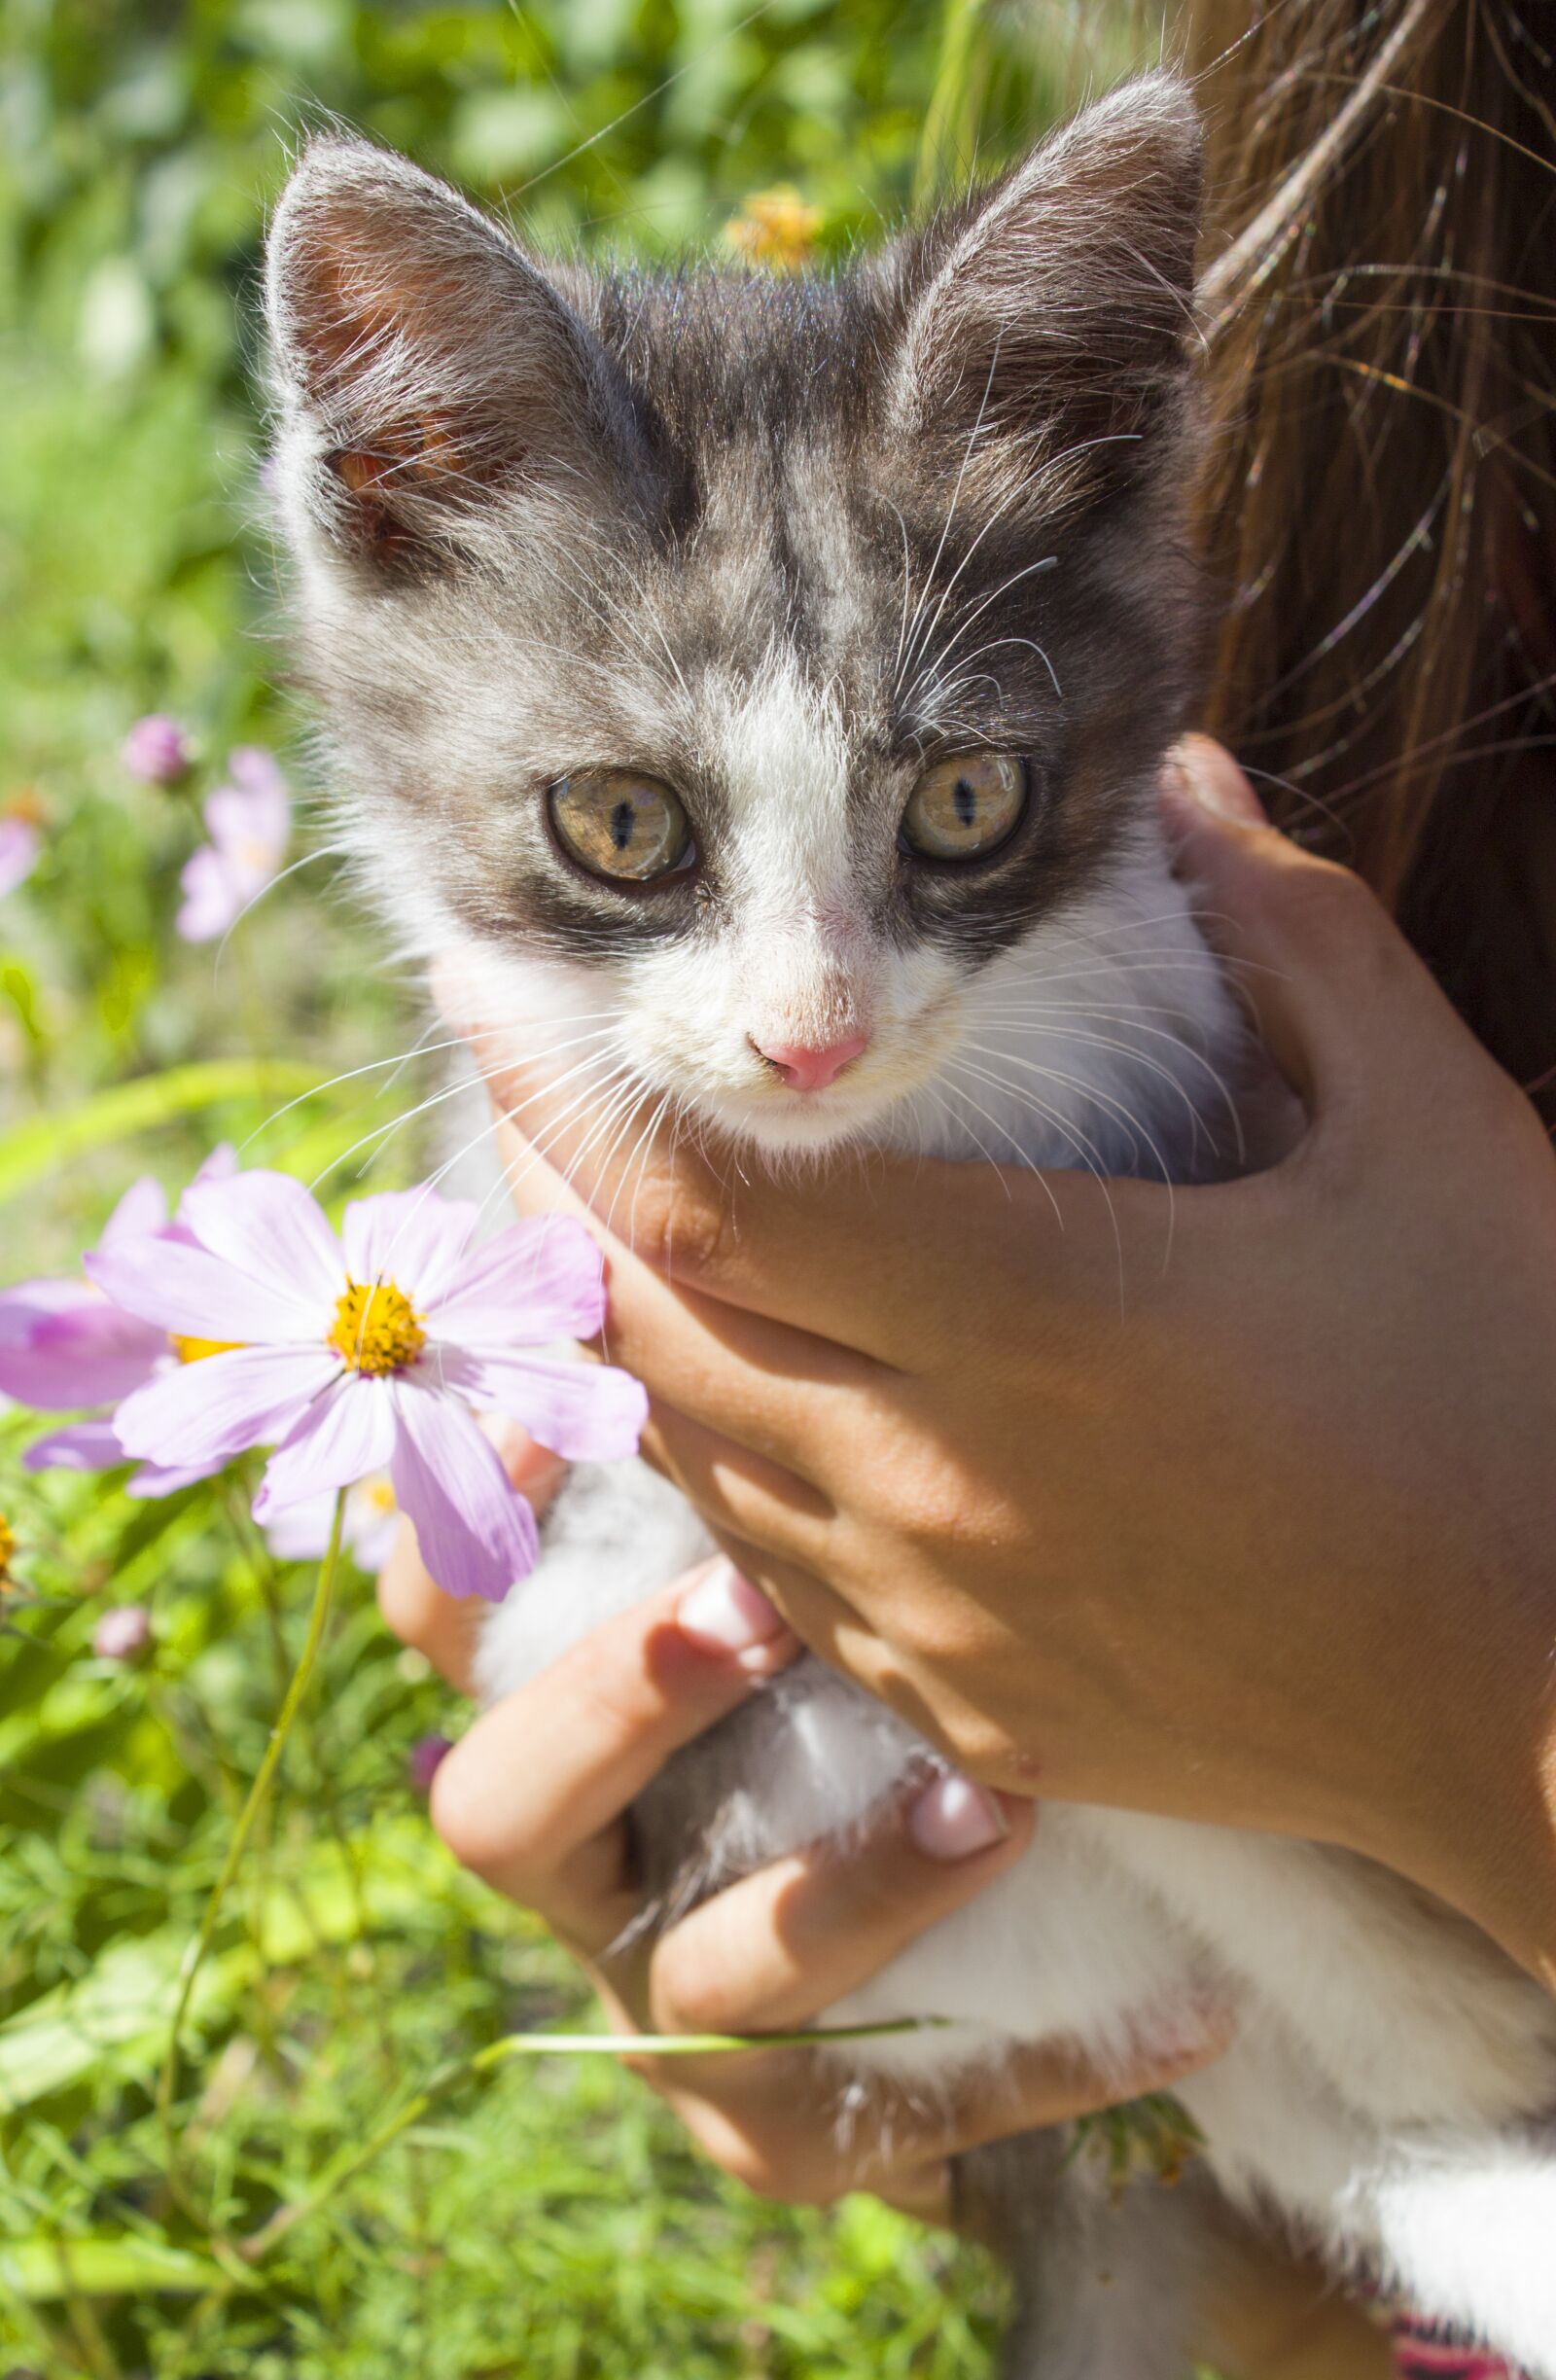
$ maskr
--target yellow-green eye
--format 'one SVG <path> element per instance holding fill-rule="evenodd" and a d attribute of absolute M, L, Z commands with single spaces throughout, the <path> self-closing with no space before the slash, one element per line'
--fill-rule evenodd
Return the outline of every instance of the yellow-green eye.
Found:
<path fill-rule="evenodd" d="M 557 835 L 570 853 L 589 871 L 605 876 L 645 882 L 675 870 L 689 857 L 691 844 L 690 822 L 677 795 L 658 779 L 630 770 L 603 770 L 573 775 L 556 781 L 548 791 L 550 814 Z"/>
<path fill-rule="evenodd" d="M 981 856 L 1005 840 L 1016 826 L 1027 801 L 1027 770 L 1022 759 L 986 751 L 938 762 L 926 770 L 911 793 L 902 822 L 902 837 L 911 850 L 933 859 L 950 860 Z"/>

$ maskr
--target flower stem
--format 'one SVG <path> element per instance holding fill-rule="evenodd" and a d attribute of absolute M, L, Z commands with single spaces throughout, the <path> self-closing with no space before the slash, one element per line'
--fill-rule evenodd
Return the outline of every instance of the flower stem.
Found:
<path fill-rule="evenodd" d="M 509 2035 L 439 2070 L 363 2143 L 327 2166 L 312 2188 L 301 2197 L 279 2205 L 261 2226 L 238 2244 L 239 2253 L 248 2264 L 258 2264 L 289 2230 L 324 2204 L 438 2103 L 465 2082 L 511 2062 L 558 2054 L 691 2056 L 847 2043 L 942 2027 L 951 2020 L 933 2016 L 849 2026 L 822 2027 L 763 2035 L 618 2035 L 537 2033 Z"/>
<path fill-rule="evenodd" d="M 177 2198 L 178 2135 L 172 2119 L 182 2031 L 196 1979 L 215 1934 L 224 1903 L 260 1813 L 264 1807 L 324 1638 L 338 1563 L 346 1491 L 342 1488 L 336 1496 L 329 1544 L 321 1563 L 301 1652 L 283 1698 L 263 1758 L 232 1832 L 222 1867 L 208 1900 L 197 1934 L 184 1959 L 167 2046 L 159 2079 L 156 2104 L 166 2146 L 168 2185 Z"/>

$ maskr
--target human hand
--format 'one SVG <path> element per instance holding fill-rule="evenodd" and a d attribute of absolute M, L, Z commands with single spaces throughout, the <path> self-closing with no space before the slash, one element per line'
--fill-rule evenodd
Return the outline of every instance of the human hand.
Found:
<path fill-rule="evenodd" d="M 618 1946 L 639 1909 L 626 1807 L 676 1750 L 729 1712 L 800 1650 L 774 1608 L 719 1561 L 592 1633 L 542 1677 L 484 1713 L 438 1769 L 432 1795 L 433 1820 L 458 1858 L 505 1895 L 537 1910 L 591 1975 L 615 2031 L 746 2033 L 799 2030 L 1019 1859 L 1036 1822 L 1030 1800 L 998 1798 L 958 1778 L 920 1779 L 882 1810 L 863 1840 L 803 1850 L 723 1891 L 663 1934 Z M 953 2214 L 949 2159 L 962 2150 L 1038 2124 L 1059 2123 L 1126 2096 L 1169 2087 L 1226 2045 L 1215 2024 L 1183 2043 L 1181 2055 L 1103 2073 L 1061 2043 L 1029 2050 L 1013 2065 L 971 2078 L 928 2108 L 920 2097 L 881 2084 L 868 2121 L 838 2129 L 840 2074 L 804 2049 L 628 2060 L 669 2104 L 712 2159 L 754 2189 L 784 2199 L 822 2203 L 863 2186 L 925 2220 Z M 380 1592 L 390 1624 L 464 1685 L 474 1643 L 458 1606 L 433 1586 L 407 1535 L 385 1572 Z M 545 1497 L 533 1455 L 518 1455 L 520 1485 Z"/>
<path fill-rule="evenodd" d="M 1173 808 L 1181 858 L 1308 1119 L 1293 1154 L 1256 1178 L 1193 1190 L 912 1160 L 835 1165 L 823 1181 L 722 1180 L 684 1138 L 672 1159 L 634 1149 L 631 1181 L 514 1073 L 497 1090 L 516 1200 L 631 1214 L 632 1245 L 595 1220 L 611 1267 L 610 1355 L 647 1379 L 654 1403 L 647 1446 L 803 1636 L 993 1786 L 1326 1838 L 1377 1857 L 1453 1901 L 1556 1982 L 1556 1748 L 1548 1660 L 1556 1619 L 1547 1481 L 1556 1427 L 1556 1174 L 1534 1109 L 1483 1052 L 1361 883 L 1277 835 L 1227 755 L 1195 739 Z"/>

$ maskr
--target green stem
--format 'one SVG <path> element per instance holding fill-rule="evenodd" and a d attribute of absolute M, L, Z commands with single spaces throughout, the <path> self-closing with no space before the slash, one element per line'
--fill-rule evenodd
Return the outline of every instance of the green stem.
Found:
<path fill-rule="evenodd" d="M 325 1631 L 337 1569 L 346 1491 L 342 1488 L 336 1496 L 330 1540 L 321 1564 L 303 1645 L 252 1787 L 235 1825 L 220 1873 L 206 1904 L 200 1927 L 184 1960 L 178 1996 L 157 2091 L 157 2109 L 166 2144 L 168 2186 L 178 2195 L 176 2178 L 178 2139 L 172 2118 L 182 2031 L 195 1981 L 213 1938 L 227 1896 L 259 1815 L 263 1809 L 299 1709 L 305 1694 Z"/>
<path fill-rule="evenodd" d="M 331 2163 L 305 2196 L 280 2205 L 260 2227 L 239 2244 L 239 2252 L 249 2264 L 259 2263 L 293 2226 L 313 2213 L 442 2100 L 464 2083 L 510 2062 L 559 2054 L 597 2054 L 680 2057 L 832 2044 L 943 2027 L 949 2019 L 926 2016 L 879 2023 L 757 2035 L 691 2034 L 678 2035 L 519 2034 L 507 2036 L 438 2071 L 360 2146 Z"/>
<path fill-rule="evenodd" d="M 987 0 L 945 0 L 938 65 L 923 126 L 914 170 L 911 196 L 914 209 L 925 208 L 938 189 L 948 163 L 960 175 L 972 163 L 969 153 L 975 130 L 984 62 L 978 54 L 978 34 Z"/>

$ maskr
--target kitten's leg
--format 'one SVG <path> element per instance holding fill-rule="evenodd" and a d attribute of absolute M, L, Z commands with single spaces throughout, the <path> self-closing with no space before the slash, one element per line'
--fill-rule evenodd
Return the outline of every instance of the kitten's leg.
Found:
<path fill-rule="evenodd" d="M 601 1466 L 579 1465 L 569 1474 L 542 1524 L 541 1556 L 534 1573 L 515 1587 L 483 1623 L 477 1667 L 480 1698 L 488 1703 L 525 1684 L 597 1625 L 665 1587 L 687 1568 L 716 1550 L 700 1521 L 681 1494 L 639 1460 Z"/>
<path fill-rule="evenodd" d="M 1185 2380 L 1192 2306 L 1208 2235 L 1198 2190 L 1187 2182 L 1171 2189 L 1151 2178 L 1137 2179 L 1116 2194 L 1075 2149 L 1070 2131 L 1043 2129 L 980 2149 L 957 2160 L 959 2209 L 964 2224 L 1004 2259 L 1012 2273 L 1016 2311 L 1005 2345 L 1004 2380 Z"/>

